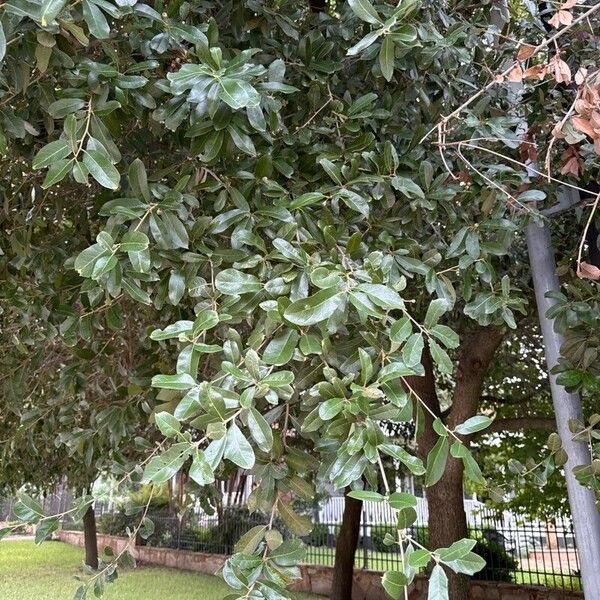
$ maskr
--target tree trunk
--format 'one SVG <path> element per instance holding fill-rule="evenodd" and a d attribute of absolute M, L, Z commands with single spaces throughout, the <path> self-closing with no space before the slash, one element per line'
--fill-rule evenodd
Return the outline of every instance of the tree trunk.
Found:
<path fill-rule="evenodd" d="M 352 596 L 353 577 L 355 553 L 357 548 L 360 529 L 362 506 L 362 501 L 345 496 L 345 502 L 342 523 L 336 546 L 332 587 L 329 599 L 334 600 L 351 600 Z"/>
<path fill-rule="evenodd" d="M 85 564 L 97 571 L 98 566 L 98 547 L 95 515 L 93 507 L 89 506 L 83 518 L 84 539 L 85 549 Z"/>
<path fill-rule="evenodd" d="M 455 386 L 451 408 L 447 418 L 447 426 L 453 428 L 476 414 L 480 401 L 482 384 L 494 354 L 502 340 L 502 331 L 495 327 L 480 327 L 463 337 L 455 378 Z M 429 515 L 428 519 L 429 547 L 433 549 L 449 546 L 459 539 L 467 537 L 468 530 L 463 497 L 463 461 L 449 457 L 444 473 L 440 481 L 426 490 Z M 430 354 L 427 350 L 422 357 L 426 375 L 422 377 L 411 377 L 409 384 L 429 410 L 423 410 L 424 420 L 423 432 L 418 442 L 418 453 L 424 462 L 439 437 L 433 428 L 434 416 L 442 419 L 442 413 L 437 394 L 433 365 Z M 453 600 L 468 600 L 470 588 L 470 579 L 464 575 L 459 575 L 447 569 L 449 584 L 449 597 Z"/>

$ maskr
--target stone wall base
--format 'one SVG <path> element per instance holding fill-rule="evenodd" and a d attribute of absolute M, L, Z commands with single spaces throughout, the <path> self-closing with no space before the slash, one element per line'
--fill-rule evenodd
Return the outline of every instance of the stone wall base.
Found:
<path fill-rule="evenodd" d="M 212 554 L 175 549 L 141 546 L 131 546 L 128 551 L 141 563 L 214 574 L 218 571 L 226 559 L 226 555 Z M 470 600 L 583 600 L 583 592 L 563 590 L 555 590 L 539 586 L 513 584 L 498 582 L 472 582 Z M 302 578 L 292 586 L 293 590 L 317 594 L 327 597 L 331 588 L 333 568 L 328 566 L 314 565 L 301 565 Z M 353 600 L 389 600 L 381 584 L 381 573 L 356 568 L 354 573 Z M 101 553 L 108 545 L 116 555 L 127 546 L 127 538 L 98 534 L 98 546 Z M 411 586 L 409 592 L 409 600 L 427 600 L 427 583 L 425 578 L 417 577 Z M 64 542 L 84 547 L 83 532 L 59 530 L 53 536 Z"/>

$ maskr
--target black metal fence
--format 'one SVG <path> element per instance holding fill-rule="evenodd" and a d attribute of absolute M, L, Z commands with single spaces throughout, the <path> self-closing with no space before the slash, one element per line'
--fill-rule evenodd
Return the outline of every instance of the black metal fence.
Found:
<path fill-rule="evenodd" d="M 507 512 L 499 515 L 488 510 L 478 503 L 467 504 L 466 508 L 469 525 L 469 537 L 477 541 L 473 551 L 486 559 L 486 567 L 474 577 L 478 579 L 539 585 L 570 590 L 580 590 L 579 562 L 570 521 L 558 519 L 548 522 L 526 519 Z M 179 516 L 169 513 L 166 509 L 149 514 L 154 530 L 145 540 L 138 535 L 137 544 L 220 554 L 230 554 L 241 535 L 256 525 L 266 524 L 268 518 L 259 514 L 251 514 L 242 506 L 230 506 L 223 509 L 220 514 L 208 515 L 191 511 Z M 359 541 L 355 559 L 356 567 L 380 571 L 399 569 L 401 564 L 400 550 L 397 545 L 386 546 L 386 532 L 395 537 L 394 513 L 371 503 L 364 503 Z M 307 512 L 311 515 L 314 525 L 311 535 L 304 538 L 307 548 L 306 562 L 311 564 L 334 565 L 336 542 L 339 534 L 343 509 L 343 498 L 332 498 Z M 131 532 L 139 521 L 139 515 L 129 516 L 123 511 L 106 511 L 106 507 L 97 506 L 98 528 L 101 532 L 114 535 L 125 535 L 128 528 Z M 417 510 L 419 517 L 408 533 L 422 546 L 429 547 L 426 503 L 420 502 Z M 288 536 L 284 523 L 276 522 L 278 529 Z M 65 523 L 64 528 L 73 526 Z"/>

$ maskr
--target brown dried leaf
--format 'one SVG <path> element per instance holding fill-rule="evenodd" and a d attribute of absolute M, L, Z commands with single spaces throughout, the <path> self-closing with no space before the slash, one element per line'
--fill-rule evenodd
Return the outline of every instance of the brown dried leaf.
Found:
<path fill-rule="evenodd" d="M 556 12 L 551 19 L 548 20 L 548 23 L 555 28 L 559 28 L 560 26 L 560 18 L 558 12 Z"/>
<path fill-rule="evenodd" d="M 577 273 L 578 277 L 585 279 L 597 280 L 600 279 L 600 268 L 597 267 L 584 261 L 578 265 Z"/>
<path fill-rule="evenodd" d="M 575 81 L 577 85 L 581 85 L 586 79 L 588 70 L 586 68 L 580 67 L 576 73 L 575 76 Z"/>
<path fill-rule="evenodd" d="M 577 5 L 578 0 L 566 0 L 560 7 L 561 10 L 566 10 L 572 8 Z"/>
<path fill-rule="evenodd" d="M 523 71 L 520 65 L 516 64 L 513 68 L 508 74 L 507 79 L 511 82 L 521 82 L 523 79 Z"/>
<path fill-rule="evenodd" d="M 561 59 L 556 54 L 551 61 L 550 65 L 553 71 L 553 75 L 557 83 L 569 83 L 571 80 L 571 71 L 567 63 Z"/>
<path fill-rule="evenodd" d="M 592 106 L 587 100 L 583 99 L 576 99 L 575 102 L 574 106 L 575 112 L 576 112 L 581 115 L 583 114 L 587 114 L 588 112 L 592 107 Z"/>
<path fill-rule="evenodd" d="M 576 116 L 572 118 L 572 122 L 575 129 L 585 134 L 594 139 L 597 135 L 594 129 L 589 121 L 581 117 Z"/>
<path fill-rule="evenodd" d="M 567 26 L 571 24 L 573 20 L 573 14 L 565 10 L 558 10 L 548 22 L 551 25 L 556 28 L 560 28 L 561 25 Z"/>
<path fill-rule="evenodd" d="M 524 44 L 519 48 L 516 59 L 519 61 L 524 61 L 531 57 L 534 53 L 535 47 L 529 44 Z"/>
<path fill-rule="evenodd" d="M 548 67 L 546 65 L 542 65 L 538 64 L 528 68 L 524 72 L 524 79 L 537 79 L 542 80 L 547 74 Z"/>
<path fill-rule="evenodd" d="M 572 157 L 561 167 L 560 172 L 563 175 L 571 174 L 576 178 L 580 177 L 579 176 L 579 162 L 576 157 Z"/>

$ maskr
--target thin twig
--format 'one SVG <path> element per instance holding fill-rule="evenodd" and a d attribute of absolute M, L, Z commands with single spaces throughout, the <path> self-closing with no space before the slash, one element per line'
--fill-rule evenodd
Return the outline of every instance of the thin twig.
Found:
<path fill-rule="evenodd" d="M 507 76 L 515 67 L 519 65 L 519 61 L 515 60 L 503 71 L 495 78 L 464 102 L 456 109 L 448 115 L 442 117 L 441 122 L 445 124 L 460 114 L 463 110 L 469 106 Z M 531 57 L 548 46 L 555 43 L 555 41 L 576 25 L 585 20 L 594 13 L 600 9 L 600 2 L 599 2 L 561 29 L 534 48 Z M 438 129 L 439 122 L 425 134 L 419 142 L 422 143 L 435 131 Z"/>

